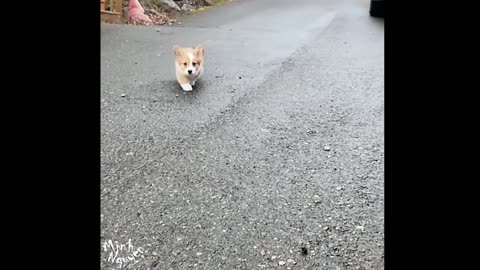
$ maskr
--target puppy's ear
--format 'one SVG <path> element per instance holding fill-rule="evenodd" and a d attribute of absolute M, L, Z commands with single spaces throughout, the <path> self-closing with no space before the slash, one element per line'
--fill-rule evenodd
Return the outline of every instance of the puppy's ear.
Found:
<path fill-rule="evenodd" d="M 177 45 L 176 44 L 173 48 L 174 54 L 176 56 L 180 56 L 181 54 L 181 48 Z"/>
<path fill-rule="evenodd" d="M 204 48 L 202 44 L 200 44 L 196 46 L 195 49 L 195 55 L 198 57 L 203 57 L 204 55 Z"/>

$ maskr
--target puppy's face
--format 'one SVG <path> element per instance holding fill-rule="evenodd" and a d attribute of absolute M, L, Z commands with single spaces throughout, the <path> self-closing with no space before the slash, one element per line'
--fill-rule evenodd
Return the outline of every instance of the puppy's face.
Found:
<path fill-rule="evenodd" d="M 177 72 L 179 72 L 187 76 L 198 76 L 203 66 L 204 53 L 204 49 L 202 45 L 198 45 L 197 47 L 193 48 L 184 48 L 177 46 L 174 47 L 174 52 Z"/>

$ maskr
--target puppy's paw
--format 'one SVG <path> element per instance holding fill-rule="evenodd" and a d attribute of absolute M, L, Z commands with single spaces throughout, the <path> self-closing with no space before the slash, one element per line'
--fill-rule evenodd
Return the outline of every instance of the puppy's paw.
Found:
<path fill-rule="evenodd" d="M 196 80 L 192 80 L 194 81 L 191 81 L 191 86 L 194 86 L 196 82 Z"/>
<path fill-rule="evenodd" d="M 181 84 L 182 89 L 185 91 L 192 91 L 193 89 L 191 85 L 189 84 Z"/>

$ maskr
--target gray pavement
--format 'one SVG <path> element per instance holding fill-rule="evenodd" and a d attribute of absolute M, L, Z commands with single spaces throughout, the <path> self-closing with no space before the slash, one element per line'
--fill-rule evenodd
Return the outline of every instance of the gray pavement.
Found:
<path fill-rule="evenodd" d="M 368 0 L 337 1 L 236 0 L 182 19 L 182 24 L 173 26 L 136 26 L 101 24 L 101 269 L 292 269 L 384 269 L 384 227 L 384 31 L 383 20 L 368 17 Z M 192 92 L 183 92 L 175 80 L 172 45 L 194 46 L 198 43 L 205 45 L 205 73 Z M 126 245 L 117 250 L 115 242 Z"/>

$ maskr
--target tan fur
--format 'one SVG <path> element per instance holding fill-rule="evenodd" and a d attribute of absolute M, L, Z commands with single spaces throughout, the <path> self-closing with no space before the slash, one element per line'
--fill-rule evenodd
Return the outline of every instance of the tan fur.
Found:
<path fill-rule="evenodd" d="M 174 50 L 176 70 L 176 76 L 178 82 L 185 91 L 191 91 L 193 86 L 198 78 L 203 74 L 204 68 L 204 48 L 202 45 L 198 45 L 194 48 L 183 48 L 178 46 L 174 46 Z M 192 72 L 190 75 L 187 70 L 191 70 Z"/>

